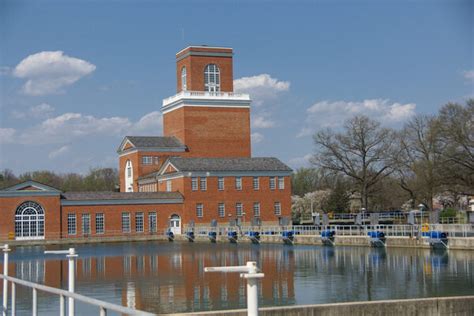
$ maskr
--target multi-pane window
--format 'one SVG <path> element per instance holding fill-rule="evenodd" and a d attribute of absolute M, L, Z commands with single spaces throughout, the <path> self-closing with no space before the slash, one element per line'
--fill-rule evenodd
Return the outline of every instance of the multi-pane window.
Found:
<path fill-rule="evenodd" d="M 154 233 L 157 232 L 157 213 L 155 212 L 150 212 L 149 215 L 149 231 L 150 233 Z"/>
<path fill-rule="evenodd" d="M 242 177 L 236 177 L 235 180 L 235 186 L 236 190 L 242 190 Z"/>
<path fill-rule="evenodd" d="M 145 165 L 151 165 L 153 162 L 153 157 L 149 156 L 142 156 L 142 164 Z"/>
<path fill-rule="evenodd" d="M 206 191 L 207 189 L 207 178 L 205 177 L 201 177 L 200 180 L 200 185 L 201 191 Z"/>
<path fill-rule="evenodd" d="M 76 215 L 71 213 L 67 215 L 67 223 L 68 235 L 75 235 L 76 233 Z"/>
<path fill-rule="evenodd" d="M 199 203 L 197 204 L 196 205 L 196 216 L 199 217 L 203 217 L 203 204 Z"/>
<path fill-rule="evenodd" d="M 144 230 L 144 216 L 143 212 L 137 212 L 135 215 L 135 230 L 137 233 L 145 231 Z"/>
<path fill-rule="evenodd" d="M 243 207 L 242 203 L 238 202 L 240 203 L 236 203 L 236 216 L 241 217 L 243 213 Z"/>
<path fill-rule="evenodd" d="M 218 190 L 224 190 L 224 177 L 218 177 Z"/>
<path fill-rule="evenodd" d="M 278 188 L 281 190 L 283 190 L 285 185 L 284 181 L 284 177 L 278 177 Z"/>
<path fill-rule="evenodd" d="M 171 192 L 172 190 L 172 184 L 171 180 L 167 180 L 166 183 L 166 188 L 167 192 Z"/>
<path fill-rule="evenodd" d="M 277 215 L 281 215 L 281 203 L 279 202 L 275 202 L 274 205 L 274 214 Z"/>
<path fill-rule="evenodd" d="M 96 234 L 103 234 L 105 230 L 105 221 L 104 214 L 102 213 L 97 213 L 95 216 L 95 220 Z"/>
<path fill-rule="evenodd" d="M 259 177 L 253 177 L 253 189 L 255 190 L 259 190 Z"/>
<path fill-rule="evenodd" d="M 127 233 L 131 232 L 130 231 L 130 213 L 128 212 L 123 212 L 122 215 L 122 232 Z"/>
<path fill-rule="evenodd" d="M 254 215 L 255 217 L 259 217 L 260 215 L 260 203 L 258 202 L 254 202 L 253 207 Z"/>
<path fill-rule="evenodd" d="M 89 235 L 90 233 L 90 214 L 82 214 L 82 234 L 85 235 Z"/>
<path fill-rule="evenodd" d="M 218 66 L 215 64 L 208 64 L 205 69 L 204 76 L 205 90 L 211 92 L 219 92 L 220 90 L 220 72 Z"/>
<path fill-rule="evenodd" d="M 199 189 L 198 186 L 198 178 L 196 177 L 192 177 L 191 180 L 192 187 L 192 191 L 197 191 Z"/>
<path fill-rule="evenodd" d="M 219 203 L 218 206 L 218 216 L 221 217 L 225 217 L 225 204 L 223 203 Z"/>
<path fill-rule="evenodd" d="M 271 190 L 275 190 L 276 186 L 276 181 L 275 177 L 270 177 L 269 181 L 270 187 Z"/>
<path fill-rule="evenodd" d="M 188 90 L 187 89 L 186 67 L 183 67 L 181 71 L 181 82 L 182 90 L 184 91 Z"/>

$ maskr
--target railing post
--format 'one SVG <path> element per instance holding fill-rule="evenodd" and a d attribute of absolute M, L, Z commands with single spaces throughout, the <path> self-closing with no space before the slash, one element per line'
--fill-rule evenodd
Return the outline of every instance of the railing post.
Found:
<path fill-rule="evenodd" d="M 60 295 L 60 316 L 65 316 L 65 300 L 64 295 Z"/>
<path fill-rule="evenodd" d="M 68 258 L 68 291 L 72 293 L 76 292 L 75 291 L 75 257 L 77 257 L 77 255 L 75 252 L 75 248 L 69 248 L 69 253 L 66 257 Z M 70 316 L 74 316 L 74 299 L 70 297 L 68 299 L 68 315 Z"/>
<path fill-rule="evenodd" d="M 11 284 L 11 296 L 12 294 L 11 301 L 11 314 L 12 316 L 16 315 L 16 285 L 13 281 Z"/>
<path fill-rule="evenodd" d="M 4 277 L 3 284 L 3 315 L 5 316 L 7 315 L 8 303 L 8 282 Z M 8 276 L 8 259 L 9 255 L 8 254 L 11 249 L 9 248 L 8 244 L 5 244 L 3 248 L 4 255 L 4 259 L 3 264 L 4 264 L 3 268 L 3 272 L 4 276 Z"/>
<path fill-rule="evenodd" d="M 32 314 L 33 316 L 37 316 L 37 289 L 35 288 L 33 288 L 32 295 Z"/>
<path fill-rule="evenodd" d="M 253 278 L 252 275 L 257 273 L 257 269 L 256 262 L 247 262 L 246 266 L 248 267 L 247 288 L 247 299 L 248 315 L 251 316 L 257 316 L 258 314 L 258 295 L 257 282 L 257 278 Z"/>

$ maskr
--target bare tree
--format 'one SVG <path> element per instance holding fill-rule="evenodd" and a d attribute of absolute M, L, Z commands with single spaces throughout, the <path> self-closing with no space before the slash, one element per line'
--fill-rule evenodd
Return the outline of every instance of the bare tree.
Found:
<path fill-rule="evenodd" d="M 365 116 L 357 116 L 345 122 L 342 132 L 339 133 L 329 129 L 318 132 L 314 135 L 314 142 L 316 146 L 316 152 L 312 160 L 312 162 L 322 168 L 339 174 L 343 174 L 353 179 L 360 192 L 362 201 L 362 205 L 365 209 L 369 209 L 369 196 L 374 185 L 389 175 L 394 171 L 394 159 L 397 147 L 394 142 L 395 134 L 391 129 L 381 127 L 379 122 L 372 120 Z"/>

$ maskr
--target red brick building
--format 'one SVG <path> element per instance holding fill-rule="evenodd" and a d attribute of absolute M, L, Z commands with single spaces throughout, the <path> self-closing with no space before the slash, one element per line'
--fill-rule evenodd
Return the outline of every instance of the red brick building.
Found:
<path fill-rule="evenodd" d="M 250 95 L 233 93 L 233 52 L 231 48 L 191 46 L 176 53 L 177 94 L 162 101 L 163 136 L 126 136 L 118 147 L 120 180 L 120 192 L 65 192 L 34 182 L 28 182 L 0 191 L 0 210 L 4 215 L 0 220 L 0 236 L 21 239 L 64 238 L 91 236 L 109 236 L 152 233 L 170 227 L 175 234 L 179 234 L 189 225 L 208 225 L 212 222 L 222 225 L 237 223 L 244 225 L 275 225 L 289 220 L 291 209 L 291 169 L 276 158 L 251 157 L 250 116 Z"/>

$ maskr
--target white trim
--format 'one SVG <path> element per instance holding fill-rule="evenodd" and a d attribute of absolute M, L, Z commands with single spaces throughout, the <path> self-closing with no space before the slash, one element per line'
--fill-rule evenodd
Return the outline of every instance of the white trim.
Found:
<path fill-rule="evenodd" d="M 31 237 L 15 237 L 15 240 L 43 240 L 46 238 L 43 236 L 35 236 Z"/>
<path fill-rule="evenodd" d="M 204 91 L 195 91 L 187 90 L 185 91 L 181 91 L 178 93 L 162 100 L 162 109 L 172 105 L 175 103 L 185 100 L 191 102 L 195 101 L 196 102 L 200 101 L 203 102 L 223 102 L 227 101 L 227 103 L 232 102 L 236 103 L 239 102 L 246 102 L 250 103 L 251 100 L 249 94 L 229 92 L 224 92 L 218 91 L 214 92 Z"/>
<path fill-rule="evenodd" d="M 165 175 L 159 177 L 161 178 L 159 180 L 155 178 L 156 181 L 162 183 L 164 181 L 176 179 L 180 178 L 184 178 L 184 175 L 182 174 L 178 175 L 168 176 Z"/>
<path fill-rule="evenodd" d="M 202 105 L 186 104 L 180 103 L 182 104 L 172 106 L 166 109 L 162 109 L 162 113 L 165 114 L 177 109 L 184 107 L 199 107 L 218 108 L 250 108 L 250 103 L 247 105 L 212 105 L 206 104 L 208 105 Z"/>
<path fill-rule="evenodd" d="M 176 56 L 188 49 L 191 48 L 200 48 L 209 49 L 207 48 L 214 49 L 228 49 L 232 50 L 234 49 L 230 47 L 226 47 L 210 46 L 199 46 L 190 45 L 192 46 L 188 46 L 185 48 L 176 53 Z"/>

